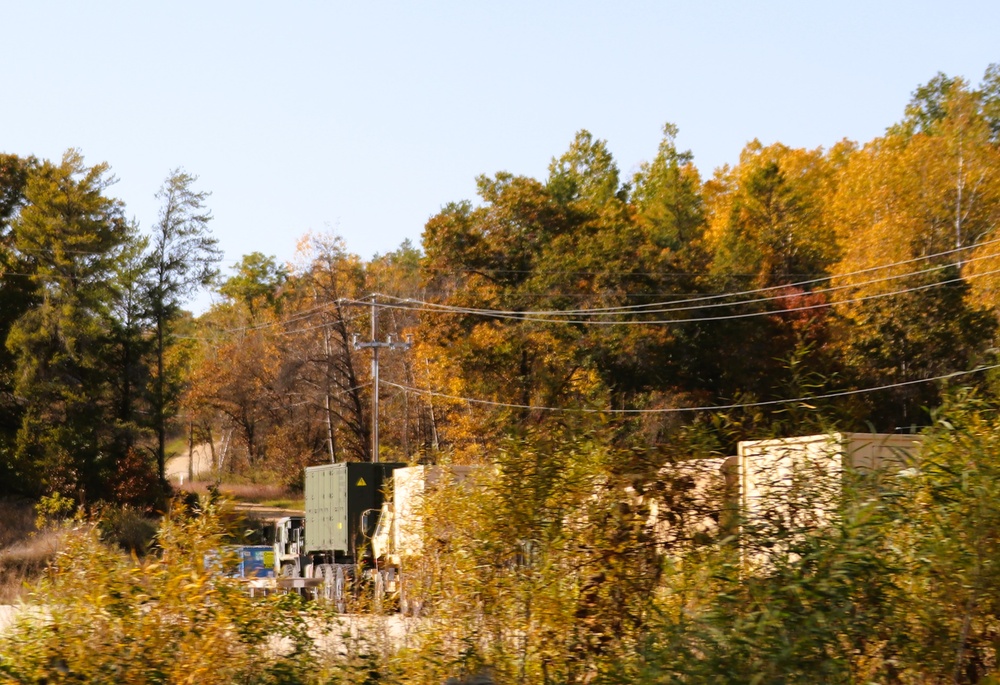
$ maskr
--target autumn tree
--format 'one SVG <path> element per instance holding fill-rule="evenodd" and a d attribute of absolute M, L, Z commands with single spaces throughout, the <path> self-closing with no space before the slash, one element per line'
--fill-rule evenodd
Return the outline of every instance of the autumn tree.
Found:
<path fill-rule="evenodd" d="M 859 385 L 886 385 L 917 380 L 971 367 L 983 360 L 995 332 L 995 320 L 982 309 L 983 305 L 993 307 L 994 249 L 988 245 L 1000 214 L 1000 177 L 997 173 L 998 150 L 991 140 L 991 129 L 982 107 L 983 97 L 960 80 L 939 75 L 917 90 L 902 122 L 854 153 L 843 168 L 830 210 L 844 254 L 833 270 L 843 324 L 839 337 L 844 359 Z M 926 385 L 893 392 L 885 410 L 874 415 L 885 428 L 918 420 L 922 410 L 939 402 L 933 386 Z"/>
<path fill-rule="evenodd" d="M 348 306 L 345 300 L 360 298 L 365 288 L 365 266 L 358 257 L 347 252 L 340 237 L 308 235 L 300 243 L 298 263 L 289 285 L 289 294 L 286 311 L 291 319 L 289 347 L 291 380 L 308 403 L 314 428 L 320 432 L 306 452 L 311 461 L 370 461 L 370 431 L 367 374 L 363 359 L 353 347 L 353 337 L 364 330 L 361 310 Z"/>
<path fill-rule="evenodd" d="M 796 149 L 777 143 L 766 147 L 755 139 L 743 149 L 738 165 L 722 167 L 704 186 L 706 228 L 702 245 L 707 263 L 698 280 L 704 305 L 691 316 L 698 321 L 690 327 L 693 373 L 715 403 L 751 402 L 807 394 L 795 378 L 803 373 L 815 379 L 835 377 L 838 367 L 827 351 L 828 323 L 824 306 L 828 301 L 822 283 L 839 251 L 825 208 L 836 182 L 836 172 L 851 149 L 849 144 L 838 144 L 828 151 Z M 766 410 L 766 421 L 773 423 L 779 418 Z"/>
<path fill-rule="evenodd" d="M 303 466 L 332 461 L 366 461 L 371 459 L 371 383 L 367 354 L 354 348 L 357 335 L 368 337 L 370 309 L 362 301 L 374 287 L 398 294 L 415 291 L 419 286 L 419 253 L 408 244 L 367 264 L 347 251 L 339 236 L 309 234 L 301 239 L 295 261 L 286 268 L 257 253 L 243 257 L 236 273 L 219 287 L 226 299 L 200 318 L 204 341 L 197 346 L 184 406 L 204 418 L 214 414 L 241 453 L 243 467 L 252 469 L 252 478 L 273 477 L 289 484 L 300 484 Z M 387 450 L 400 460 L 413 458 L 423 444 L 412 440 L 422 424 L 421 404 L 399 390 L 394 390 L 385 417 Z M 380 341 L 390 334 L 400 339 L 417 320 L 411 312 L 391 310 L 381 317 L 376 334 Z M 388 375 L 405 384 L 413 383 L 412 372 L 404 355 L 386 355 Z"/>
<path fill-rule="evenodd" d="M 279 401 L 281 369 L 284 362 L 279 286 L 285 279 L 285 269 L 277 265 L 274 258 L 255 253 L 244 257 L 237 266 L 237 272 L 220 285 L 219 291 L 228 298 L 200 318 L 201 334 L 197 351 L 192 353 L 191 372 L 184 404 L 192 413 L 204 413 L 209 410 L 222 418 L 223 431 L 233 439 L 227 441 L 234 447 L 239 446 L 243 466 L 256 481 L 264 474 L 267 465 L 268 437 L 281 405 Z M 230 467 L 235 467 L 236 448 L 227 457 Z"/>
<path fill-rule="evenodd" d="M 449 205 L 428 223 L 424 234 L 425 268 L 432 292 L 439 292 L 449 306 L 498 310 L 496 317 L 472 313 L 435 317 L 428 336 L 460 354 L 461 372 L 447 374 L 449 393 L 518 406 L 497 410 L 469 407 L 448 413 L 462 422 L 477 414 L 495 424 L 479 434 L 496 437 L 499 426 L 547 420 L 552 414 L 533 413 L 524 407 L 632 408 L 647 405 L 650 391 L 679 390 L 689 369 L 679 326 L 686 316 L 675 316 L 678 326 L 658 324 L 658 315 L 643 310 L 692 288 L 691 270 L 700 262 L 696 246 L 703 225 L 699 179 L 689 154 L 676 150 L 676 129 L 667 125 L 657 158 L 638 172 L 633 185 L 623 183 L 606 143 L 581 130 L 565 154 L 553 159 L 545 182 L 504 173 L 479 178 L 480 207 L 467 202 Z"/>
<path fill-rule="evenodd" d="M 738 167 L 721 169 L 713 180 L 710 198 L 711 225 L 707 238 L 712 252 L 712 272 L 745 278 L 731 278 L 728 282 L 760 287 L 794 283 L 824 274 L 837 257 L 837 246 L 830 224 L 825 220 L 824 205 L 830 171 L 823 150 L 795 150 L 779 144 L 766 147 L 754 140 L 743 150 Z"/>
<path fill-rule="evenodd" d="M 538 260 L 542 247 L 570 230 L 579 222 L 569 208 L 556 202 L 544 185 L 535 180 L 501 173 L 492 178 L 481 177 L 477 182 L 484 205 L 474 209 L 470 203 L 450 204 L 428 222 L 424 235 L 425 265 L 430 291 L 440 292 L 448 306 L 487 308 L 511 313 L 504 318 L 449 314 L 427 315 L 419 337 L 433 346 L 451 353 L 435 359 L 446 367 L 441 376 L 448 383 L 433 390 L 515 405 L 550 405 L 567 392 L 576 395 L 577 387 L 587 393 L 589 373 L 560 354 L 566 345 L 555 336 L 566 333 L 566 328 L 520 321 L 522 313 L 537 306 L 550 293 L 538 291 L 531 279 L 540 272 Z M 470 421 L 453 443 L 475 450 L 502 434 L 504 425 L 517 425 L 531 419 L 529 410 L 518 408 L 498 410 L 440 402 L 440 413 L 448 412 L 458 420 L 456 427 Z"/>
<path fill-rule="evenodd" d="M 226 297 L 244 306 L 252 319 L 262 310 L 272 309 L 280 302 L 280 290 L 288 275 L 286 267 L 278 264 L 273 256 L 267 256 L 257 251 L 243 256 L 239 263 L 234 265 L 235 274 L 229 277 L 220 285 L 219 292 Z"/>

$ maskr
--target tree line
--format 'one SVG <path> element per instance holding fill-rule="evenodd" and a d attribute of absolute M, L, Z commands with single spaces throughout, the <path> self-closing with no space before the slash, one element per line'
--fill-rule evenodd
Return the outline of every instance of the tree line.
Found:
<path fill-rule="evenodd" d="M 629 178 L 623 178 L 605 142 L 582 130 L 541 180 L 502 172 L 478 178 L 479 200 L 448 203 L 426 223 L 419 251 L 409 244 L 364 263 L 334 238 L 308 235 L 289 270 L 263 269 L 260 255 L 240 267 L 245 288 L 201 320 L 233 347 L 194 366 L 206 418 L 221 408 L 252 459 L 300 460 L 287 470 L 296 479 L 304 460 L 370 459 L 369 352 L 353 349 L 352 334 L 369 337 L 371 293 L 379 309 L 377 338 L 414 336 L 411 351 L 382 355 L 382 460 L 490 462 L 503 439 L 561 427 L 607 431 L 613 444 L 656 459 L 680 450 L 728 454 L 739 439 L 808 432 L 817 412 L 845 430 L 909 431 L 926 424 L 948 385 L 946 375 L 992 366 L 997 320 L 995 227 L 1000 216 L 999 69 L 993 65 L 978 86 L 942 75 L 917 89 L 900 122 L 869 143 L 840 142 L 828 149 L 807 150 L 750 142 L 735 165 L 702 180 L 690 152 L 677 149 L 677 127 L 667 125 L 656 155 Z M 991 373 L 962 375 L 952 382 L 991 390 Z M 267 353 L 268 365 L 218 364 L 213 359 L 256 358 Z"/>
<path fill-rule="evenodd" d="M 379 310 L 377 337 L 413 335 L 411 351 L 382 354 L 381 459 L 470 463 L 490 461 L 504 440 L 539 430 L 600 431 L 612 445 L 653 464 L 674 453 L 728 454 L 738 439 L 808 432 L 818 414 L 842 429 L 910 430 L 926 423 L 954 374 L 992 366 L 994 359 L 1000 246 L 994 234 L 1000 208 L 1000 66 L 991 65 L 978 85 L 940 74 L 916 90 L 901 119 L 873 141 L 809 150 L 751 141 L 735 163 L 703 179 L 690 152 L 677 148 L 677 127 L 667 124 L 654 157 L 625 179 L 603 140 L 581 130 L 542 180 L 503 172 L 477 178 L 479 199 L 450 202 L 426 223 L 421 243 L 363 261 L 336 236 L 307 234 L 289 265 L 259 253 L 245 255 L 227 279 L 216 279 L 219 254 L 209 231 L 208 198 L 182 170 L 171 174 L 161 191 L 162 213 L 149 232 L 126 220 L 106 165 L 88 167 L 74 150 L 60 164 L 5 155 L 0 166 L 0 233 L 2 239 L 0 387 L 0 466 L 7 489 L 119 498 L 162 480 L 167 440 L 183 431 L 213 447 L 217 466 L 249 476 L 300 484 L 302 466 L 323 461 L 371 460 L 371 375 L 368 352 L 354 348 L 354 336 L 368 337 L 373 303 Z M 182 309 L 195 286 L 214 286 L 222 300 L 196 319 Z M 994 375 L 985 370 L 952 381 L 992 393 Z"/>
<path fill-rule="evenodd" d="M 148 502 L 163 491 L 165 446 L 169 421 L 174 417 L 183 382 L 183 368 L 176 356 L 175 332 L 186 316 L 181 308 L 194 290 L 214 279 L 220 253 L 208 230 L 207 193 L 195 189 L 195 178 L 181 170 L 172 171 L 157 194 L 162 203 L 158 221 L 145 233 L 125 216 L 124 204 L 107 194 L 114 180 L 106 163 L 88 167 L 79 151 L 70 149 L 58 163 L 6 154 L 0 157 L 0 299 L 0 331 L 5 343 L 0 355 L 0 473 L 4 490 L 34 494 L 59 492 L 86 501 Z"/>

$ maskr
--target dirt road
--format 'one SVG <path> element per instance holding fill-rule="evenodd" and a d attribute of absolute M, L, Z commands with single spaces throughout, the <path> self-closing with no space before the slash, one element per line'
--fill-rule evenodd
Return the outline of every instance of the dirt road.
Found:
<path fill-rule="evenodd" d="M 188 481 L 192 455 L 186 452 L 166 460 L 165 473 L 168 480 L 178 485 L 182 485 Z M 212 469 L 212 449 L 208 443 L 203 443 L 194 446 L 193 455 L 193 475 L 196 480 L 203 474 L 208 475 Z"/>

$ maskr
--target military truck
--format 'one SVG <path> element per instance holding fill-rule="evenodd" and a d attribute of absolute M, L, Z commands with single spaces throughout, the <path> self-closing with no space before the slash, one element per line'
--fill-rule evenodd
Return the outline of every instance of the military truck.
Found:
<path fill-rule="evenodd" d="M 404 560 L 420 554 L 422 523 L 422 498 L 427 491 L 444 485 L 465 482 L 476 467 L 460 466 L 413 466 L 392 462 L 388 463 L 338 463 L 305 468 L 305 515 L 280 518 L 275 523 L 273 553 L 275 584 L 279 589 L 299 591 L 329 600 L 341 611 L 346 610 L 350 596 L 369 591 L 375 608 L 380 608 L 386 595 L 397 597 L 404 612 L 412 605 L 404 596 L 402 577 Z"/>
<path fill-rule="evenodd" d="M 336 463 L 305 468 L 305 517 L 285 517 L 276 521 L 274 535 L 274 564 L 277 587 L 287 590 L 296 590 L 321 596 L 335 603 L 338 609 L 345 610 L 351 586 L 358 586 L 356 576 L 375 565 L 368 542 L 375 530 L 378 518 L 370 513 L 381 511 L 385 492 L 390 491 L 391 473 L 406 464 L 391 463 Z"/>

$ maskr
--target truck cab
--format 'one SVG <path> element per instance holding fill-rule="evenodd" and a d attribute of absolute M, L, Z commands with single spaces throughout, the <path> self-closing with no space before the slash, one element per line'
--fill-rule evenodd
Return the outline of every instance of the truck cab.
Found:
<path fill-rule="evenodd" d="M 274 547 L 274 577 L 305 577 L 306 558 L 305 553 L 305 519 L 301 516 L 289 516 L 278 519 L 275 523 L 273 549 Z"/>

